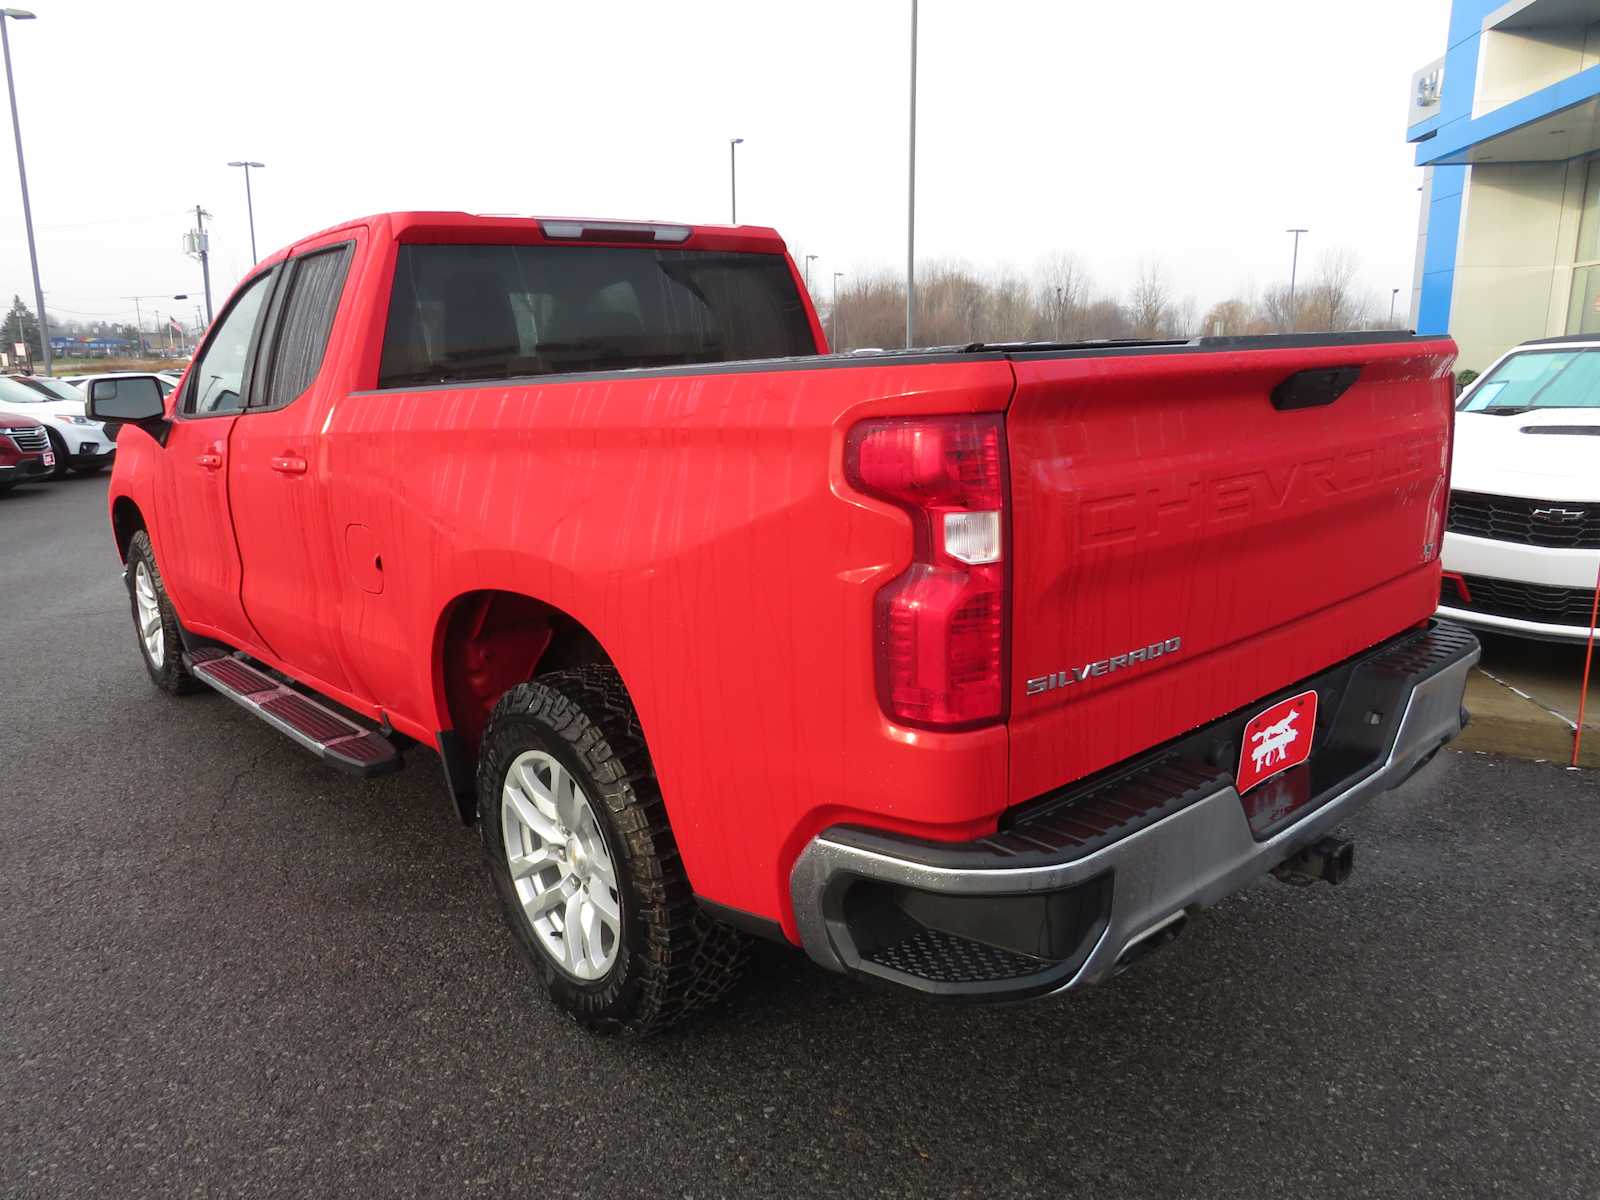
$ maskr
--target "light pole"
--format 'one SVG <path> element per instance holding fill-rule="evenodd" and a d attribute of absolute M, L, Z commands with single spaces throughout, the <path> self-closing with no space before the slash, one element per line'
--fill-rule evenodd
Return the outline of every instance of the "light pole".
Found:
<path fill-rule="evenodd" d="M 731 224 L 737 225 L 737 195 L 736 172 L 736 146 L 743 143 L 744 138 L 729 138 L 730 152 L 730 180 L 731 202 Z"/>
<path fill-rule="evenodd" d="M 806 254 L 805 259 L 804 274 L 805 284 L 809 297 L 809 275 L 811 263 L 816 260 L 819 256 L 815 254 Z"/>
<path fill-rule="evenodd" d="M 916 120 L 917 44 L 918 0 L 911 1 L 909 125 L 908 184 L 908 207 L 905 342 L 907 349 L 914 344 L 914 295 L 915 289 L 914 262 Z"/>
<path fill-rule="evenodd" d="M 253 221 L 253 201 L 250 182 L 250 172 L 251 168 L 264 169 L 265 163 L 250 161 L 233 161 L 226 165 L 236 168 L 243 168 L 247 201 L 247 210 L 253 265 L 258 261 L 257 254 L 255 233 Z"/>
<path fill-rule="evenodd" d="M 832 273 L 832 300 L 830 310 L 830 329 L 829 333 L 830 351 L 837 351 L 837 329 L 838 279 L 845 273 L 839 270 Z"/>
<path fill-rule="evenodd" d="M 1395 310 L 1398 296 L 1399 288 L 1392 289 L 1390 314 L 1389 315 L 1389 324 L 1391 328 L 1394 327 Z"/>
<path fill-rule="evenodd" d="M 1301 235 L 1310 232 L 1304 228 L 1292 228 L 1287 230 L 1294 237 L 1289 294 L 1289 315 L 1291 332 L 1297 328 L 1297 311 L 1295 301 L 1295 297 L 1298 251 L 1298 243 Z"/>
<path fill-rule="evenodd" d="M 47 318 L 39 273 L 17 106 L 10 58 L 7 20 L 35 20 L 35 14 L 25 10 L 5 8 L 0 10 L 0 46 L 3 50 L 18 165 L 27 240 L 36 301 L 36 314 L 40 332 L 42 357 L 45 375 L 52 374 L 52 352 Z"/>

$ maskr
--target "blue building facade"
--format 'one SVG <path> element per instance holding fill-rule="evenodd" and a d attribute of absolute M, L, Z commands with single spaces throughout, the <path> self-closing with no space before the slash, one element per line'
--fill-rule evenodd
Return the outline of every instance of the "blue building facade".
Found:
<path fill-rule="evenodd" d="M 1453 0 L 1445 54 L 1413 76 L 1406 136 L 1425 172 L 1413 299 L 1413 324 L 1421 332 L 1450 332 L 1462 347 L 1461 366 L 1481 370 L 1501 351 L 1527 338 L 1570 332 L 1600 333 L 1600 169 L 1589 170 L 1600 153 L 1600 0 Z"/>

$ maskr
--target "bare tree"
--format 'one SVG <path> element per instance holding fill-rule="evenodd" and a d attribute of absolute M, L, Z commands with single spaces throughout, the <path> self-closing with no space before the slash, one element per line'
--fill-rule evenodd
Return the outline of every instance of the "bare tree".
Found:
<path fill-rule="evenodd" d="M 1290 308 L 1290 292 L 1287 284 L 1268 287 L 1262 296 L 1258 312 L 1262 320 L 1270 331 L 1289 331 L 1294 323 Z"/>
<path fill-rule="evenodd" d="M 1169 287 L 1164 277 L 1159 261 L 1150 260 L 1142 264 L 1130 298 L 1129 317 L 1136 337 L 1150 338 L 1159 336 L 1167 322 L 1172 301 Z"/>
<path fill-rule="evenodd" d="M 1090 287 L 1087 275 L 1078 259 L 1069 252 L 1058 250 L 1043 258 L 1038 272 L 1036 306 L 1041 318 L 1035 336 L 1063 341 L 1080 340 L 1087 336 L 1084 323 Z"/>
<path fill-rule="evenodd" d="M 1355 282 L 1358 271 L 1358 260 L 1350 250 L 1336 249 L 1325 252 L 1320 256 L 1315 273 L 1299 306 L 1299 326 L 1313 330 L 1342 331 L 1359 327 L 1370 322 L 1372 304 L 1370 296 L 1364 297 L 1356 290 Z"/>

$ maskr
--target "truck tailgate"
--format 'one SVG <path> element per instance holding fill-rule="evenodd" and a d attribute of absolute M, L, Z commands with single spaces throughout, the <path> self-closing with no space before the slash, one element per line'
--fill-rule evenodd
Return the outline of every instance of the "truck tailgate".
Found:
<path fill-rule="evenodd" d="M 1222 340 L 1179 347 L 1014 355 L 1017 388 L 1006 418 L 1012 494 L 1011 803 L 1020 803 L 1248 705 L 1426 619 L 1436 606 L 1453 411 L 1454 344 L 1445 339 L 1333 340 L 1249 349 Z M 1358 366 L 1355 382 L 1329 401 L 1341 381 L 1332 371 Z"/>

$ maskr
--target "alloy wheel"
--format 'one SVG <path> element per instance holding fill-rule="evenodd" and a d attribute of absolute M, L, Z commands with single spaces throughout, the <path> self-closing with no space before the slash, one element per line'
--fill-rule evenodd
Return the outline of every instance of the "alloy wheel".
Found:
<path fill-rule="evenodd" d="M 141 561 L 135 567 L 135 602 L 140 636 L 147 656 L 154 667 L 158 670 L 164 665 L 164 632 L 159 603 L 151 574 L 146 563 Z"/>
<path fill-rule="evenodd" d="M 537 942 L 559 969 L 577 980 L 591 982 L 602 978 L 613 968 L 621 945 L 622 919 L 617 873 L 593 808 L 577 779 L 551 755 L 537 750 L 522 752 L 509 767 L 502 788 L 501 821 L 506 862 L 519 903 Z"/>

